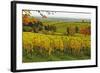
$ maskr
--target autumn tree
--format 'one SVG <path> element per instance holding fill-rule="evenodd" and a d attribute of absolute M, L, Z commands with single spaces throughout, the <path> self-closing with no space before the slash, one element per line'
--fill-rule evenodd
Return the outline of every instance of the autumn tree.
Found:
<path fill-rule="evenodd" d="M 67 34 L 70 35 L 74 35 L 76 33 L 76 29 L 75 26 L 71 26 L 67 27 Z"/>
<path fill-rule="evenodd" d="M 80 34 L 89 35 L 91 34 L 91 27 L 89 26 L 87 27 L 81 27 L 80 30 Z"/>

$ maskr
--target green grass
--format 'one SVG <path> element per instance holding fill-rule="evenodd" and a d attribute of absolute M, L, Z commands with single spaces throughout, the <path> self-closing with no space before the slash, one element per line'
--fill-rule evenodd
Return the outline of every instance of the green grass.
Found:
<path fill-rule="evenodd" d="M 45 21 L 47 20 L 41 22 L 44 24 L 51 25 L 55 25 L 57 29 L 56 32 L 59 33 L 65 33 L 68 26 L 74 26 L 81 27 L 85 27 L 90 26 L 90 22 L 65 22 L 61 21 L 63 22 L 59 21 Z"/>
<path fill-rule="evenodd" d="M 24 63 L 35 62 L 42 62 L 55 61 L 63 61 L 76 60 L 81 60 L 90 59 L 90 57 L 88 56 L 77 56 L 69 55 L 63 54 L 65 55 L 59 55 L 55 54 L 55 55 L 46 56 L 36 55 L 24 55 L 23 57 L 23 61 Z"/>

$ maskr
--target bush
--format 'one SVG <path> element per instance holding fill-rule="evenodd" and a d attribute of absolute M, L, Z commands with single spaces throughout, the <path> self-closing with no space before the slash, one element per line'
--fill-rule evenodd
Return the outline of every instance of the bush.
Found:
<path fill-rule="evenodd" d="M 67 27 L 67 34 L 70 35 L 74 35 L 76 33 L 76 29 L 75 26 L 71 26 Z"/>
<path fill-rule="evenodd" d="M 23 30 L 24 32 L 28 32 L 32 31 L 32 27 L 28 26 L 23 26 Z"/>
<path fill-rule="evenodd" d="M 91 27 L 89 26 L 87 27 L 81 27 L 80 30 L 80 34 L 89 35 L 91 34 Z"/>

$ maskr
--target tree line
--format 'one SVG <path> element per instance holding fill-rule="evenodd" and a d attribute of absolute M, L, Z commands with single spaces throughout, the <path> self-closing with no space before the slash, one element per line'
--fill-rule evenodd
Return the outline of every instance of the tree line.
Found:
<path fill-rule="evenodd" d="M 49 25 L 49 23 L 45 25 L 40 21 L 37 19 L 33 17 L 29 16 L 25 14 L 23 14 L 23 22 L 22 20 L 23 24 L 23 31 L 26 32 L 30 32 L 39 33 L 41 30 L 42 33 L 46 33 L 44 32 L 48 33 L 49 31 L 52 32 L 56 32 L 57 29 L 60 29 L 58 28 L 54 25 Z M 80 26 L 82 27 L 71 25 L 73 26 L 67 26 L 66 28 L 66 32 L 63 32 L 67 35 L 71 35 L 71 36 L 77 33 L 86 35 L 90 35 L 91 33 L 91 27 L 89 26 Z"/>

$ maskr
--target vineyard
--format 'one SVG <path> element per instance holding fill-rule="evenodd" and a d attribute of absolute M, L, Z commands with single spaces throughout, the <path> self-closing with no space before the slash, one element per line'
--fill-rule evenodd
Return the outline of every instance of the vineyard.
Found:
<path fill-rule="evenodd" d="M 91 57 L 91 21 L 88 19 L 83 19 L 67 18 L 53 17 L 55 13 L 56 14 L 58 13 L 56 12 L 46 12 L 48 15 L 43 14 L 45 12 L 41 11 L 39 10 L 35 11 L 23 10 L 22 17 L 22 24 L 23 26 L 22 31 L 23 29 L 22 38 L 22 43 L 23 47 L 22 52 L 22 60 L 24 63 L 29 62 L 39 62 L 56 61 L 79 60 L 90 59 Z M 34 12 L 40 15 L 40 16 L 36 17 L 32 14 L 34 14 Z M 51 13 L 52 18 L 47 16 L 49 16 L 50 16 Z M 63 16 L 63 13 L 62 14 Z"/>
<path fill-rule="evenodd" d="M 74 60 L 76 58 L 77 60 L 79 56 L 79 59 L 84 59 L 84 56 L 89 57 L 90 55 L 90 38 L 89 36 L 85 36 L 85 39 L 83 35 L 77 36 L 72 37 L 74 36 L 61 36 L 51 35 L 47 35 L 35 33 L 27 32 L 23 32 L 23 45 L 24 51 L 23 49 L 24 55 L 29 55 L 31 59 L 32 58 L 34 59 L 31 61 L 36 61 L 34 60 L 35 58 L 31 56 L 33 56 L 42 57 L 40 56 L 45 57 L 47 57 L 46 60 L 43 61 L 49 61 L 48 57 L 55 56 L 53 55 L 60 56 L 64 56 L 62 55 L 69 56 L 74 56 Z M 51 60 L 53 60 L 52 57 Z M 59 57 L 58 58 L 59 60 Z"/>

